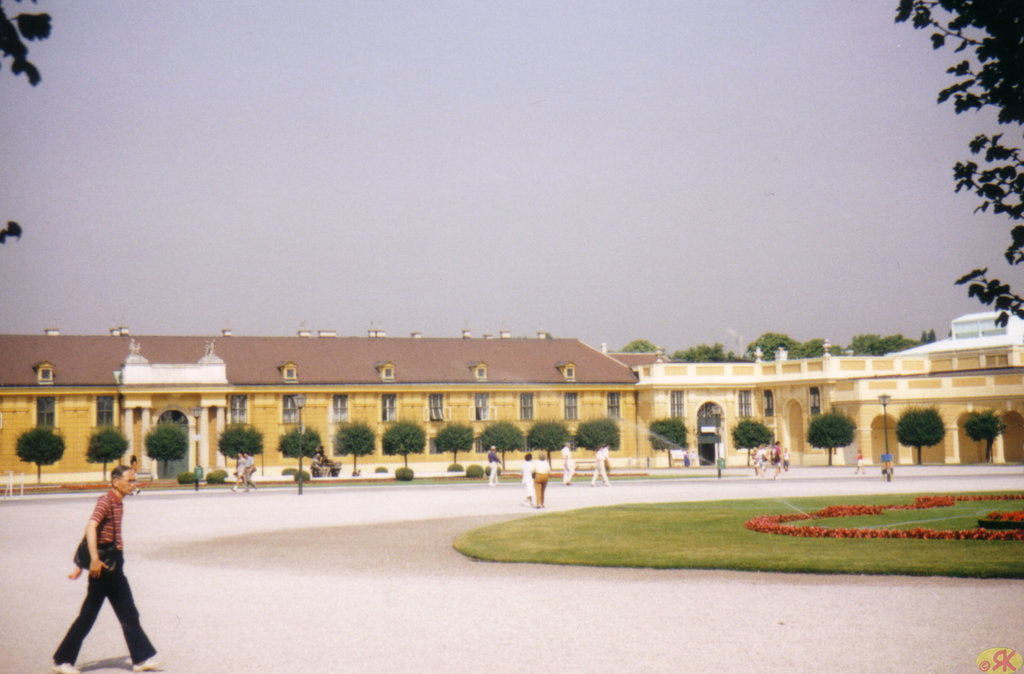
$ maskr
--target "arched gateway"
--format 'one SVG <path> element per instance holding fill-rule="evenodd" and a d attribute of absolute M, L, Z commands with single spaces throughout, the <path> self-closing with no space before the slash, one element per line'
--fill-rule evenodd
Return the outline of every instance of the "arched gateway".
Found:
<path fill-rule="evenodd" d="M 697 416 L 698 428 L 698 447 L 700 465 L 714 465 L 719 455 L 722 441 L 721 436 L 722 408 L 715 403 L 709 402 L 704 404 L 699 408 Z"/>

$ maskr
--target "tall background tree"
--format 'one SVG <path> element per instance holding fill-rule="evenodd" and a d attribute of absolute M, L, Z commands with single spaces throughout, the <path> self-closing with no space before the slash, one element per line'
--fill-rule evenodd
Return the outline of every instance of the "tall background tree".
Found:
<path fill-rule="evenodd" d="M 382 448 L 385 455 L 401 455 L 404 459 L 404 465 L 408 468 L 408 454 L 420 454 L 424 452 L 426 441 L 426 433 L 417 423 L 410 421 L 398 421 L 390 425 L 382 436 Z"/>
<path fill-rule="evenodd" d="M 160 423 L 147 433 L 144 439 L 147 455 L 151 459 L 163 462 L 164 470 L 164 477 L 166 477 L 167 465 L 169 461 L 177 461 L 182 459 L 187 455 L 188 447 L 188 435 L 185 428 L 175 423 Z"/>
<path fill-rule="evenodd" d="M 119 460 L 128 449 L 128 440 L 120 430 L 112 426 L 105 426 L 96 429 L 90 436 L 85 458 L 91 463 L 103 463 L 103 480 L 106 481 L 108 462 Z"/>
<path fill-rule="evenodd" d="M 626 353 L 653 353 L 657 351 L 658 347 L 646 339 L 635 339 L 621 349 L 621 352 Z"/>
<path fill-rule="evenodd" d="M 992 447 L 995 439 L 1006 429 L 1006 425 L 1001 421 L 993 410 L 971 412 L 964 423 L 964 429 L 967 435 L 973 440 L 986 443 L 985 462 L 992 462 Z"/>
<path fill-rule="evenodd" d="M 921 456 L 922 447 L 931 447 L 941 443 L 945 435 L 945 427 L 938 410 L 934 408 L 911 408 L 904 411 L 898 420 L 896 432 L 898 443 L 918 449 L 916 462 L 919 466 L 922 462 Z"/>
<path fill-rule="evenodd" d="M 487 425 L 481 435 L 481 444 L 488 449 L 492 446 L 501 454 L 503 469 L 505 464 L 505 452 L 510 451 L 518 451 L 523 449 L 525 445 L 525 436 L 522 430 L 513 423 L 505 421 L 499 421 Z"/>
<path fill-rule="evenodd" d="M 967 145 L 974 158 L 957 162 L 953 170 L 956 191 L 972 192 L 979 200 L 977 211 L 1007 216 L 1010 226 L 1010 244 L 1004 252 L 1004 259 L 1012 266 L 1024 263 L 1024 158 L 1019 146 L 1024 118 L 1024 3 L 1014 0 L 900 0 L 895 22 L 911 21 L 915 29 L 930 30 L 933 48 L 937 50 L 951 45 L 958 61 L 946 70 L 955 80 L 938 94 L 938 104 L 952 100 L 956 114 L 988 108 L 995 110 L 998 124 L 1011 127 L 1009 133 L 980 133 Z M 1000 322 L 1004 324 L 1011 313 L 1024 319 L 1024 299 L 1010 285 L 989 277 L 987 268 L 978 268 L 961 277 L 956 283 L 968 286 L 968 295 L 1000 311 Z"/>
<path fill-rule="evenodd" d="M 358 472 L 357 464 L 358 457 L 372 454 L 375 449 L 376 435 L 373 429 L 365 423 L 359 422 L 342 424 L 336 431 L 334 442 L 334 451 L 336 455 L 353 457 L 353 476 Z"/>
<path fill-rule="evenodd" d="M 836 448 L 849 446 L 854 441 L 855 424 L 853 420 L 847 416 L 834 411 L 814 416 L 809 423 L 807 440 L 813 447 L 828 450 L 828 466 L 833 465 L 833 455 Z"/>
<path fill-rule="evenodd" d="M 19 436 L 16 445 L 16 454 L 21 461 L 35 463 L 37 467 L 37 483 L 41 483 L 41 465 L 53 465 L 62 458 L 65 448 L 64 438 L 48 426 L 40 426 L 25 432 Z"/>
<path fill-rule="evenodd" d="M 435 438 L 435 444 L 439 452 L 452 452 L 452 463 L 457 465 L 457 455 L 460 451 L 467 452 L 472 449 L 475 438 L 473 429 L 468 425 L 457 423 L 448 423 L 438 432 Z"/>
<path fill-rule="evenodd" d="M 711 345 L 705 344 L 698 345 L 684 350 L 678 350 L 671 354 L 671 360 L 675 361 L 690 362 L 733 362 L 741 359 L 734 352 L 730 351 L 726 352 L 723 345 L 717 342 Z"/>

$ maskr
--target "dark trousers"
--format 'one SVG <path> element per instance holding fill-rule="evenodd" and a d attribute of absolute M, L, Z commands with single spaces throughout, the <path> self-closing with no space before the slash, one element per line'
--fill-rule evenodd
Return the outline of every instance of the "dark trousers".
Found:
<path fill-rule="evenodd" d="M 143 630 L 128 581 L 123 572 L 123 558 L 119 554 L 115 569 L 111 571 L 104 571 L 99 578 L 89 578 L 87 594 L 77 618 L 72 624 L 53 657 L 55 664 L 76 663 L 83 641 L 91 629 L 105 599 L 109 600 L 121 625 L 133 664 L 140 664 L 157 653 Z"/>

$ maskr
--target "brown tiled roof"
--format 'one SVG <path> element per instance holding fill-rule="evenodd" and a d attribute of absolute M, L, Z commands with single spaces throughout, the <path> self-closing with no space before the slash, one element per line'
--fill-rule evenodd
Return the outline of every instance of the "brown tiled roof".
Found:
<path fill-rule="evenodd" d="M 282 383 L 279 365 L 289 362 L 296 364 L 299 384 L 373 384 L 381 381 L 375 364 L 393 362 L 395 383 L 476 383 L 471 364 L 487 363 L 487 383 L 560 383 L 565 381 L 555 364 L 570 361 L 576 364 L 576 383 L 633 384 L 635 375 L 621 363 L 575 339 L 482 339 L 434 338 L 276 337 L 100 336 L 0 335 L 0 387 L 36 385 L 34 365 L 45 360 L 53 364 L 55 386 L 115 386 L 115 374 L 128 357 L 131 338 L 140 345 L 140 354 L 152 364 L 195 364 L 204 356 L 206 343 L 215 340 L 215 354 L 225 361 L 228 382 L 235 385 L 265 385 Z"/>
<path fill-rule="evenodd" d="M 608 354 L 611 357 L 619 361 L 629 367 L 635 367 L 668 361 L 663 355 L 658 353 L 636 352 L 617 352 Z"/>

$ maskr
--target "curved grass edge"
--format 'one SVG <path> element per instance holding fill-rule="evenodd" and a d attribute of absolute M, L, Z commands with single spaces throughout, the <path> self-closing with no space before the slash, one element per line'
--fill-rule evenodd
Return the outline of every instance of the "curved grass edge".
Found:
<path fill-rule="evenodd" d="M 981 578 L 1024 578 L 1024 543 L 1013 541 L 886 539 L 828 539 L 769 536 L 745 529 L 746 520 L 780 508 L 777 498 L 727 501 L 621 505 L 542 514 L 490 525 L 463 533 L 452 543 L 455 550 L 468 557 L 482 561 L 506 563 L 531 563 L 601 567 L 749 571 L 790 573 L 937 576 Z M 848 498 L 835 496 L 786 499 L 791 508 L 807 511 L 818 510 Z M 927 495 L 903 495 L 855 496 L 858 503 L 888 504 Z"/>

